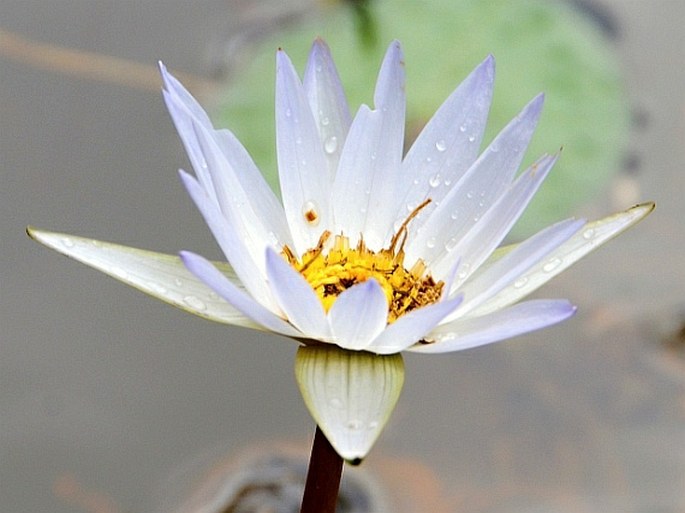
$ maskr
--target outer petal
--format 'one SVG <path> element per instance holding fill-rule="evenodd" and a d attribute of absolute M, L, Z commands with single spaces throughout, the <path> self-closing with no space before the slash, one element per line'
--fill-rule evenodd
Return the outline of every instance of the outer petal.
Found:
<path fill-rule="evenodd" d="M 544 157 L 534 164 L 516 180 L 516 181 L 475 224 L 462 239 L 452 244 L 449 232 L 435 232 L 435 239 L 426 242 L 427 245 L 433 244 L 440 249 L 438 254 L 433 253 L 433 260 L 428 262 L 434 277 L 441 279 L 450 269 L 455 259 L 460 259 L 461 265 L 454 287 L 458 287 L 495 249 L 518 219 L 546 176 L 556 161 L 556 157 Z"/>
<path fill-rule="evenodd" d="M 351 244 L 355 244 L 358 236 L 362 233 L 368 246 L 377 250 L 383 246 L 392 230 L 397 199 L 396 190 L 402 156 L 405 118 L 404 72 L 402 52 L 398 42 L 393 42 L 387 52 L 380 71 L 375 93 L 375 110 L 371 111 L 365 106 L 361 107 L 351 126 L 341 157 L 333 188 L 332 199 L 337 231 L 341 231 L 350 237 Z"/>
<path fill-rule="evenodd" d="M 330 203 L 331 178 L 327 170 L 328 166 L 320 140 L 318 130 L 302 85 L 288 56 L 280 49 L 277 54 L 276 99 L 276 122 L 277 154 L 281 191 L 286 215 L 293 239 L 296 251 L 300 254 L 315 246 L 322 231 L 332 226 Z"/>
<path fill-rule="evenodd" d="M 306 346 L 299 349 L 296 356 L 295 373 L 304 401 L 313 417 L 339 455 L 354 464 L 360 463 L 369 451 L 389 419 L 401 392 L 404 379 L 404 367 L 401 355 L 381 356 L 365 352 L 346 351 L 332 346 Z"/>
<path fill-rule="evenodd" d="M 465 235 L 512 183 L 537 124 L 544 100 L 543 95 L 537 95 L 497 136 L 478 159 L 433 210 L 424 209 L 410 225 L 416 236 L 409 235 L 406 252 L 410 262 L 422 256 L 426 261 L 433 261 L 445 251 L 445 245 L 452 246 Z M 428 197 L 435 199 L 429 191 Z"/>
<path fill-rule="evenodd" d="M 467 349 L 496 342 L 552 325 L 567 319 L 575 313 L 576 308 L 566 300 L 532 300 L 480 317 L 460 319 L 448 324 L 442 325 L 431 333 L 431 337 L 436 342 L 428 344 L 418 344 L 408 349 L 413 352 L 432 353 L 443 353 Z"/>
<path fill-rule="evenodd" d="M 29 227 L 26 233 L 35 240 L 55 250 L 104 273 L 149 295 L 186 311 L 213 321 L 256 329 L 264 329 L 212 292 L 203 282 L 187 271 L 178 256 L 152 252 L 106 242 L 59 233 L 44 231 Z M 215 263 L 225 279 L 237 282 L 237 277 L 228 264 Z M 241 285 L 233 284 L 237 289 Z"/>
<path fill-rule="evenodd" d="M 334 177 L 337 169 L 341 151 L 351 123 L 351 117 L 343 88 L 328 47 L 322 39 L 318 38 L 313 43 L 304 75 L 303 84 L 320 136 L 327 162 L 331 181 Z"/>
<path fill-rule="evenodd" d="M 512 284 L 502 290 L 495 296 L 473 311 L 472 315 L 481 315 L 489 313 L 512 304 L 534 291 L 555 276 L 589 253 L 629 228 L 647 216 L 655 207 L 654 203 L 644 203 L 627 210 L 587 224 L 572 237 L 547 256 L 545 260 L 535 265 Z"/>
<path fill-rule="evenodd" d="M 467 282 L 460 292 L 464 294 L 465 299 L 464 303 L 455 313 L 454 319 L 465 316 L 509 285 L 513 283 L 532 267 L 541 261 L 580 230 L 586 221 L 569 219 L 555 224 L 539 232 L 522 243 L 482 273 Z"/>
<path fill-rule="evenodd" d="M 203 216 L 207 224 L 219 245 L 236 272 L 241 281 L 255 299 L 273 311 L 278 311 L 269 292 L 265 279 L 265 270 L 254 260 L 234 224 L 230 223 L 220 210 L 218 204 L 209 197 L 195 179 L 190 175 L 181 170 L 180 177 L 188 192 Z"/>
<path fill-rule="evenodd" d="M 279 255 L 271 248 L 266 249 L 266 266 L 270 289 L 279 305 L 291 324 L 298 328 L 306 337 L 323 341 L 328 341 L 331 336 L 327 318 L 321 302 L 316 294 L 307 281 Z"/>
<path fill-rule="evenodd" d="M 212 263 L 200 256 L 190 252 L 182 252 L 180 256 L 186 268 L 204 283 L 244 315 L 265 328 L 271 331 L 292 337 L 300 337 L 303 335 L 285 321 L 263 306 L 242 290 L 237 287 L 220 272 Z"/>
<path fill-rule="evenodd" d="M 413 311 L 400 317 L 386 328 L 366 349 L 378 354 L 390 354 L 399 352 L 416 343 L 422 339 L 446 317 L 458 307 L 462 300 L 462 295 L 454 298 L 441 301 Z"/>
<path fill-rule="evenodd" d="M 439 203 L 477 158 L 487 121 L 487 117 L 492 97 L 495 69 L 493 56 L 488 56 L 457 88 L 445 101 L 426 125 L 408 152 L 402 164 L 399 204 L 399 210 L 396 214 L 397 221 L 401 223 L 414 208 L 430 196 L 435 204 Z"/>
<path fill-rule="evenodd" d="M 363 350 L 381 333 L 387 324 L 388 308 L 388 302 L 384 292 L 375 279 L 370 279 L 362 283 L 358 284 L 343 292 L 335 301 L 328 314 L 333 340 L 336 344 L 345 349 L 354 350 Z"/>

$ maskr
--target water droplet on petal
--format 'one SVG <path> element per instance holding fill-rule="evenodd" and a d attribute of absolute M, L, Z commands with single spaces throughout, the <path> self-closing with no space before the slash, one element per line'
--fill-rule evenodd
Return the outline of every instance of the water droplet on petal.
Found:
<path fill-rule="evenodd" d="M 583 232 L 583 239 L 584 237 L 587 241 L 588 240 L 592 239 L 595 235 L 595 231 L 592 229 L 588 229 Z"/>
<path fill-rule="evenodd" d="M 457 245 L 458 241 L 456 238 L 452 237 L 445 244 L 445 249 L 447 252 L 451 252 Z"/>
<path fill-rule="evenodd" d="M 474 192 L 472 191 L 468 191 L 466 195 L 466 196 L 468 199 L 472 199 L 474 196 Z"/>
<path fill-rule="evenodd" d="M 378 428 L 379 424 L 377 421 L 371 421 L 370 423 L 369 421 L 368 428 L 370 430 L 374 430 Z"/>
<path fill-rule="evenodd" d="M 332 398 L 329 402 L 330 406 L 333 408 L 338 409 L 342 409 L 343 407 L 344 406 L 342 401 L 338 398 Z"/>
<path fill-rule="evenodd" d="M 476 138 L 474 135 L 472 135 L 468 137 L 469 142 L 474 142 Z"/>
<path fill-rule="evenodd" d="M 150 282 L 148 285 L 151 290 L 155 293 L 160 294 L 166 294 L 168 291 L 168 289 L 162 285 L 156 282 Z"/>
<path fill-rule="evenodd" d="M 362 421 L 354 419 L 353 420 L 349 420 L 347 424 L 347 428 L 350 430 L 357 431 L 361 429 L 362 429 L 363 425 Z"/>
<path fill-rule="evenodd" d="M 548 272 L 550 272 L 557 268 L 562 263 L 561 259 L 557 258 L 554 258 L 550 260 L 543 266 L 543 271 Z"/>
<path fill-rule="evenodd" d="M 174 280 L 174 284 L 178 287 L 182 287 L 183 285 L 183 281 L 179 278 L 175 278 Z"/>
<path fill-rule="evenodd" d="M 290 117 L 292 116 L 292 112 L 290 108 L 286 109 L 285 113 L 286 117 Z"/>
<path fill-rule="evenodd" d="M 324 148 L 325 152 L 329 154 L 333 154 L 337 149 L 338 145 L 338 141 L 336 136 L 331 136 L 326 139 L 324 143 Z"/>
<path fill-rule="evenodd" d="M 526 277 L 522 277 L 518 279 L 513 283 L 514 288 L 519 289 L 526 285 L 526 284 L 528 280 Z"/>
<path fill-rule="evenodd" d="M 196 310 L 206 310 L 207 306 L 202 300 L 195 296 L 186 296 L 183 300 L 188 306 Z"/>
<path fill-rule="evenodd" d="M 427 241 L 426 244 L 428 248 L 434 248 L 436 244 L 436 240 L 434 237 L 430 237 Z"/>
<path fill-rule="evenodd" d="M 459 128 L 460 132 L 465 132 L 467 128 L 468 127 L 464 124 L 460 125 Z"/>
<path fill-rule="evenodd" d="M 429 185 L 433 188 L 438 187 L 436 186 L 440 185 L 441 178 L 439 173 L 430 177 L 429 181 Z"/>
<path fill-rule="evenodd" d="M 455 220 L 458 219 L 459 215 L 459 214 L 458 210 L 456 210 L 452 212 L 450 216 L 451 218 L 451 219 Z"/>
<path fill-rule="evenodd" d="M 308 200 L 303 204 L 302 211 L 303 216 L 306 223 L 311 226 L 317 226 L 320 220 L 320 215 L 318 207 L 314 201 Z"/>
<path fill-rule="evenodd" d="M 435 143 L 436 148 L 439 152 L 443 152 L 446 150 L 447 146 L 445 140 L 441 139 Z"/>
<path fill-rule="evenodd" d="M 302 144 L 302 138 L 298 136 L 299 137 L 296 137 L 295 141 L 298 145 Z"/>
<path fill-rule="evenodd" d="M 330 121 L 328 117 L 326 116 L 322 116 L 321 119 L 321 124 L 322 126 L 326 126 L 329 125 Z"/>
<path fill-rule="evenodd" d="M 73 248 L 75 245 L 74 241 L 72 239 L 68 238 L 63 238 L 61 242 L 67 248 Z"/>

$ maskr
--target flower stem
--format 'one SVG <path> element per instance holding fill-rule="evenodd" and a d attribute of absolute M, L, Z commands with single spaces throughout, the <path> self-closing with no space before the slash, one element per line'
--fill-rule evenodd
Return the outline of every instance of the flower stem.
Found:
<path fill-rule="evenodd" d="M 317 426 L 312 448 L 309 466 L 300 513 L 334 513 L 336 508 L 337 500 L 343 465 L 343 460 L 333 448 L 319 427 Z"/>

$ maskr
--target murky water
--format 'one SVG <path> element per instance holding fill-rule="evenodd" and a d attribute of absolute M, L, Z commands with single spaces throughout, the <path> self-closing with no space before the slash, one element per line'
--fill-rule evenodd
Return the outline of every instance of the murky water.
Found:
<path fill-rule="evenodd" d="M 161 58 L 211 106 L 219 67 L 235 73 L 241 63 L 224 56 L 312 7 L 305 1 L 251 3 L 246 1 L 150 2 L 5 0 L 0 6 L 0 307 L 0 510 L 11 512 L 147 512 L 183 499 L 215 465 L 249 448 L 281 440 L 304 448 L 314 429 L 291 376 L 295 343 L 209 323 L 170 308 L 36 245 L 22 233 L 27 224 L 169 252 L 184 248 L 219 255 L 209 234 L 174 175 L 186 158 L 162 103 L 154 64 Z M 657 200 L 658 211 L 631 232 L 572 269 L 541 291 L 546 297 L 567 297 L 582 306 L 578 317 L 564 325 L 508 343 L 440 358 L 407 357 L 407 383 L 394 418 L 369 459 L 367 470 L 390 496 L 400 497 L 407 511 L 522 512 L 681 512 L 685 507 L 685 320 L 682 205 L 685 123 L 684 2 L 606 0 L 586 3 L 607 8 L 617 28 L 616 48 L 624 65 L 627 88 L 637 110 L 631 163 L 602 196 L 578 208 L 579 215 L 595 217 L 626 205 L 634 197 Z"/>

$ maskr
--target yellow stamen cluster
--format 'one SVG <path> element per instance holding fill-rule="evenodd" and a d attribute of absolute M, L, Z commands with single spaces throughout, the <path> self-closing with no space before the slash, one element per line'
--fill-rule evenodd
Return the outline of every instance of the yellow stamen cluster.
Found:
<path fill-rule="evenodd" d="M 325 231 L 321 236 L 316 247 L 297 258 L 288 246 L 283 247 L 283 255 L 294 268 L 302 274 L 319 296 L 327 312 L 341 293 L 354 285 L 374 277 L 385 293 L 388 303 L 388 323 L 392 322 L 402 315 L 412 310 L 438 301 L 444 285 L 442 281 L 436 283 L 430 275 L 425 275 L 426 267 L 423 261 L 419 260 L 409 269 L 404 267 L 404 244 L 407 224 L 429 201 L 425 201 L 405 221 L 393 238 L 389 247 L 376 252 L 368 249 L 361 238 L 355 248 L 351 248 L 347 236 L 336 235 L 331 248 L 325 251 L 326 244 L 332 233 Z"/>

